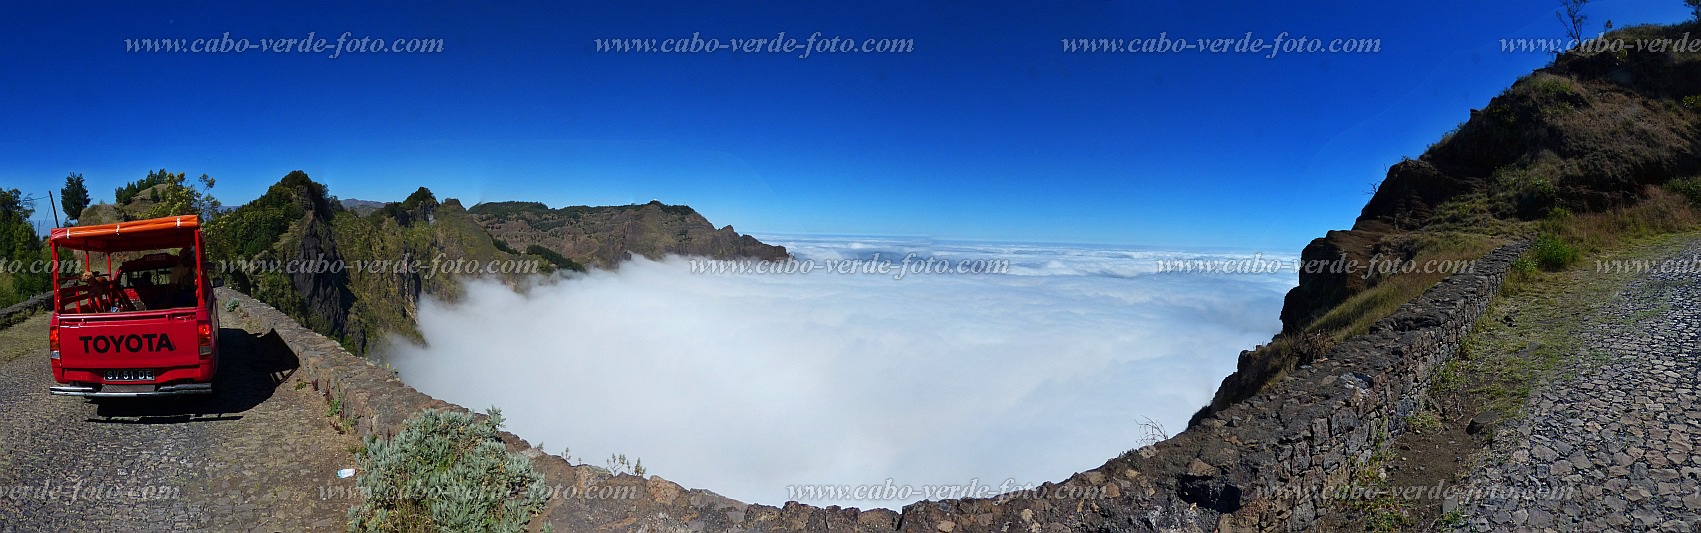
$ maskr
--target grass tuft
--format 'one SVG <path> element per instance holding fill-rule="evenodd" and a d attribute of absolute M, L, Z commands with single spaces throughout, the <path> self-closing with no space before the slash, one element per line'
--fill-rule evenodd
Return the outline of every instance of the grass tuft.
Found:
<path fill-rule="evenodd" d="M 1552 235 L 1542 235 L 1535 240 L 1527 253 L 1530 260 L 1537 266 L 1544 270 L 1551 272 L 1563 270 L 1580 260 L 1581 253 L 1576 246 L 1571 245 Z"/>

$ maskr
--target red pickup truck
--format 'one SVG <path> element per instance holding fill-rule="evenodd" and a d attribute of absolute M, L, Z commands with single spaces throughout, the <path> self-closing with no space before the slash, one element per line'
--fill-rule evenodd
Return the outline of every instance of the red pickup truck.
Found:
<path fill-rule="evenodd" d="M 210 393 L 218 364 L 218 315 L 212 283 L 203 253 L 203 236 L 197 216 L 187 215 L 113 224 L 53 229 L 49 237 L 52 250 L 54 299 L 49 334 L 51 368 L 57 385 L 50 388 L 52 394 L 91 397 L 144 397 Z M 66 266 L 80 262 L 80 268 Z"/>

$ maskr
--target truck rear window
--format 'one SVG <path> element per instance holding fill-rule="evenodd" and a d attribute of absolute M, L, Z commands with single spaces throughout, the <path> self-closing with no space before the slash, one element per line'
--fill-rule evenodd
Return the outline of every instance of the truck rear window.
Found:
<path fill-rule="evenodd" d="M 59 289 L 61 312 L 86 313 L 126 312 L 191 307 L 198 306 L 197 285 L 200 275 L 193 247 L 189 248 L 115 252 L 85 252 L 89 256 L 61 274 Z M 111 272 L 101 267 L 111 264 Z M 84 252 L 75 252 L 80 260 Z"/>

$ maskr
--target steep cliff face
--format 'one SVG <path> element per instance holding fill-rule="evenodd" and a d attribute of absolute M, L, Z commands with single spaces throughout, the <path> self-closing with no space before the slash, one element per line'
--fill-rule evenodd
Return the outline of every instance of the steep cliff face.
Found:
<path fill-rule="evenodd" d="M 327 330 L 351 332 L 356 345 L 364 343 L 365 331 L 350 331 L 350 309 L 356 301 L 351 289 L 347 270 L 329 270 L 301 269 L 292 273 L 286 271 L 290 288 L 300 295 L 303 315 L 309 318 L 309 326 Z M 281 259 L 302 263 L 324 259 L 327 264 L 341 264 L 345 259 L 330 222 L 333 215 L 323 203 L 309 206 L 305 215 L 296 225 L 299 229 L 281 243 L 278 249 Z M 303 200 L 313 203 L 305 196 L 299 196 Z"/>
<path fill-rule="evenodd" d="M 1452 247 L 1454 252 L 1485 249 L 1483 244 L 1529 237 L 1532 221 L 1565 214 L 1601 211 L 1634 205 L 1644 198 L 1646 188 L 1701 172 L 1701 54 L 1628 50 L 1618 53 L 1564 53 L 1549 66 L 1524 77 L 1417 158 L 1393 165 L 1350 229 L 1330 232 L 1306 245 L 1300 257 L 1307 264 L 1365 264 L 1373 258 L 1409 260 L 1448 255 L 1413 243 L 1438 234 L 1478 243 Z M 1287 294 L 1281 316 L 1283 331 L 1271 344 L 1242 354 L 1238 371 L 1224 380 L 1212 405 L 1201 411 L 1201 416 L 1250 396 L 1282 373 L 1315 357 L 1351 328 L 1343 329 L 1342 316 L 1366 312 L 1365 295 L 1401 278 L 1327 268 L 1299 274 L 1299 285 Z M 1701 30 L 1701 24 L 1627 27 L 1609 36 L 1627 39 L 1676 39 Z"/>
<path fill-rule="evenodd" d="M 1345 301 L 1348 297 L 1363 290 L 1367 280 L 1362 274 L 1341 269 L 1321 268 L 1314 270 L 1302 270 L 1299 274 L 1299 284 L 1286 295 L 1280 317 L 1282 321 L 1284 334 L 1297 334 L 1322 314 Z M 1371 225 L 1371 227 L 1344 231 L 1329 231 L 1325 237 L 1315 239 L 1301 251 L 1301 260 L 1305 264 L 1365 262 L 1375 255 L 1376 243 L 1390 231 L 1385 225 Z"/>
<path fill-rule="evenodd" d="M 361 353 L 380 342 L 379 334 L 392 333 L 416 340 L 420 338 L 415 323 L 419 304 L 424 294 L 453 302 L 461 296 L 461 282 L 472 277 L 492 277 L 511 281 L 526 273 L 518 271 L 511 275 L 459 272 L 432 266 L 460 260 L 485 266 L 493 261 L 538 264 L 538 259 L 499 250 L 489 235 L 473 222 L 458 200 L 450 198 L 438 203 L 428 190 L 422 189 L 407 201 L 391 204 L 362 216 L 352 211 L 338 211 L 335 224 L 338 240 L 352 259 L 382 266 L 351 272 L 348 285 L 356 298 L 352 311 L 349 344 Z M 398 261 L 416 261 L 420 268 L 400 271 L 393 266 Z"/>
<path fill-rule="evenodd" d="M 350 328 L 351 309 L 356 299 L 349 287 L 349 274 L 344 270 L 290 268 L 286 266 L 312 264 L 321 260 L 327 265 L 341 263 L 345 258 L 334 229 L 335 205 L 327 200 L 324 187 L 297 170 L 270 187 L 261 198 L 212 220 L 207 227 L 208 257 L 223 267 L 220 273 L 233 287 L 266 300 L 315 330 L 335 332 L 339 338 L 365 339 L 365 332 Z"/>
<path fill-rule="evenodd" d="M 687 206 L 666 205 L 653 201 L 642 205 L 599 207 L 576 206 L 553 209 L 536 202 L 496 202 L 476 205 L 470 211 L 476 220 L 495 237 L 518 249 L 539 244 L 583 265 L 609 268 L 635 255 L 655 259 L 669 254 L 692 255 L 721 259 L 748 258 L 775 260 L 789 257 L 784 247 L 765 244 L 750 236 L 738 234 L 731 226 L 716 228 L 703 216 Z"/>
<path fill-rule="evenodd" d="M 213 258 L 226 264 L 230 286 L 269 303 L 317 331 L 337 339 L 353 352 L 365 353 L 390 333 L 418 339 L 414 318 L 424 293 L 451 300 L 459 296 L 459 281 L 470 274 L 435 271 L 435 262 L 460 260 L 486 264 L 494 260 L 528 261 L 527 257 L 498 250 L 491 239 L 453 198 L 439 203 L 429 191 L 422 188 L 403 202 L 391 202 L 361 215 L 347 209 L 328 195 L 328 189 L 299 171 L 291 173 L 261 197 L 210 222 L 207 234 Z"/>

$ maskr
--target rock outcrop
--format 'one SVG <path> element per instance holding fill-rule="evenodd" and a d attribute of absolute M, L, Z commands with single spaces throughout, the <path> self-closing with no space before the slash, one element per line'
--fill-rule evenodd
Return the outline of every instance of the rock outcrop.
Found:
<path fill-rule="evenodd" d="M 350 310 L 354 302 L 354 296 L 349 286 L 349 273 L 342 269 L 299 269 L 291 274 L 286 270 L 290 285 L 302 298 L 303 310 L 310 319 L 311 325 L 322 330 L 348 332 Z M 304 215 L 296 224 L 298 228 L 280 248 L 281 260 L 301 264 L 310 264 L 322 259 L 328 264 L 342 264 L 345 258 L 337 243 L 331 224 L 334 214 L 325 199 L 309 190 L 310 184 L 296 184 L 294 193 Z M 357 344 L 364 341 L 365 331 L 356 332 Z"/>

